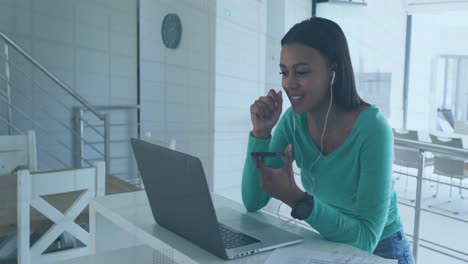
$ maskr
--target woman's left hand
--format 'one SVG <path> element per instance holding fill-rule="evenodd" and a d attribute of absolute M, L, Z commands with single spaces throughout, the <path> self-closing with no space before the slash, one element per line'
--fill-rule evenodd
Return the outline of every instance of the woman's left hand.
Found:
<path fill-rule="evenodd" d="M 287 204 L 291 207 L 293 207 L 297 201 L 303 198 L 305 194 L 297 185 L 295 182 L 293 170 L 292 166 L 291 149 L 291 145 L 288 145 L 285 150 L 285 156 L 284 165 L 282 168 L 276 169 L 265 166 L 263 159 L 257 158 L 252 158 L 259 172 L 260 186 L 264 192 L 281 201 Z"/>

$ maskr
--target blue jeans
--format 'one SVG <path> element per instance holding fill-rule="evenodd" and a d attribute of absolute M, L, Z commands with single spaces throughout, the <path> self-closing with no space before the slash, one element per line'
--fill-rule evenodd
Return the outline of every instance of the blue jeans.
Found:
<path fill-rule="evenodd" d="M 400 230 L 395 233 L 389 237 L 380 241 L 377 246 L 373 253 L 375 255 L 388 259 L 398 259 L 398 264 L 414 264 L 415 262 L 409 242 L 406 237 L 403 230 Z"/>

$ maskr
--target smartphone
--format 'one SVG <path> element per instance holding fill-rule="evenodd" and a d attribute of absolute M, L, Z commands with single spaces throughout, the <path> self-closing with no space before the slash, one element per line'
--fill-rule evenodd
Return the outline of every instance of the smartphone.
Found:
<path fill-rule="evenodd" d="M 267 157 L 284 157 L 285 155 L 285 153 L 281 152 L 251 152 L 251 156 L 254 158 L 261 159 L 265 159 Z"/>

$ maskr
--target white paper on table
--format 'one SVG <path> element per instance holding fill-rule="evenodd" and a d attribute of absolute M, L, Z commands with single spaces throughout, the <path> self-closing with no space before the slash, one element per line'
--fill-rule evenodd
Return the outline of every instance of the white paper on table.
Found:
<path fill-rule="evenodd" d="M 370 254 L 366 255 L 348 254 L 341 253 L 337 251 L 327 252 L 323 252 L 316 250 L 309 250 L 301 248 L 286 247 L 275 250 L 266 261 L 265 264 L 393 264 L 397 263 L 397 260 L 390 259 L 386 259 Z"/>

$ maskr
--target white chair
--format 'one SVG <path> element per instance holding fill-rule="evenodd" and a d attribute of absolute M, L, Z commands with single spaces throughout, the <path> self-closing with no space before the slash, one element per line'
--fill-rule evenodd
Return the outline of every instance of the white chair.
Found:
<path fill-rule="evenodd" d="M 418 154 L 419 154 L 418 150 L 396 146 L 395 145 L 394 154 L 394 164 L 405 167 L 418 168 Z M 393 133 L 395 138 L 418 141 L 418 136 L 417 131 L 411 130 L 401 130 L 393 129 Z"/>
<path fill-rule="evenodd" d="M 407 190 L 409 173 L 408 172 L 408 168 L 418 169 L 419 151 L 415 149 L 405 148 L 406 147 L 394 146 L 394 159 L 393 163 L 398 166 L 405 167 L 407 170 L 406 172 L 405 187 L 404 191 L 406 192 Z M 409 140 L 418 141 L 419 139 L 417 131 L 411 130 L 393 129 L 394 138 L 404 139 Z M 432 158 L 426 156 L 425 161 L 425 168 L 433 165 Z M 414 196 L 408 199 L 412 202 L 414 202 Z"/>
<path fill-rule="evenodd" d="M 97 162 L 94 167 L 66 170 L 31 173 L 27 170 L 19 170 L 18 175 L 18 264 L 45 263 L 49 263 L 65 259 L 86 255 L 91 253 L 90 246 L 90 234 L 80 226 L 74 222 L 81 212 L 88 206 L 89 202 L 92 197 L 101 196 L 105 194 L 105 162 Z M 30 245 L 30 208 L 32 207 L 38 211 L 54 223 L 52 227 L 44 233 L 40 239 L 32 245 Z M 44 200 L 41 196 L 55 194 L 73 192 L 76 191 L 82 191 L 78 198 L 63 214 L 53 206 Z M 51 253 L 43 253 L 63 232 L 67 232 L 83 243 L 83 247 L 59 251 Z"/>
<path fill-rule="evenodd" d="M 451 157 L 446 155 L 434 154 L 434 172 L 438 175 L 446 176 L 450 178 L 450 188 L 449 201 L 451 200 L 452 194 L 452 179 L 455 178 L 459 179 L 459 194 L 462 199 L 464 198 L 463 196 L 461 187 L 463 179 L 468 178 L 468 161 L 458 158 Z M 452 138 L 436 136 L 431 134 L 430 133 L 431 143 L 454 148 L 463 148 L 463 144 L 461 138 Z M 453 211 L 454 214 L 458 214 L 459 212 Z M 431 207 L 437 207 L 432 205 Z"/>
<path fill-rule="evenodd" d="M 4 135 L 0 136 L 0 175 L 7 175 L 12 173 L 15 169 L 23 167 L 33 171 L 37 170 L 36 142 L 35 131 L 28 131 L 27 135 Z"/>
<path fill-rule="evenodd" d="M 437 123 L 441 131 L 445 133 L 454 133 L 454 125 L 455 121 L 454 116 L 451 110 L 452 109 L 437 109 Z"/>

